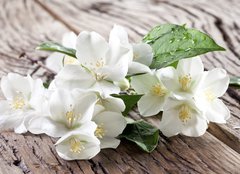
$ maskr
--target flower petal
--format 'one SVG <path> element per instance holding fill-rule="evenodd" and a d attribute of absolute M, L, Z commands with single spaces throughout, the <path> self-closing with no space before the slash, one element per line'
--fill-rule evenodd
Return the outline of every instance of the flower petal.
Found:
<path fill-rule="evenodd" d="M 141 63 L 145 65 L 150 66 L 152 62 L 153 57 L 153 53 L 152 49 L 150 45 L 145 43 L 137 43 L 139 44 L 134 44 L 132 45 L 133 47 L 134 61 Z"/>
<path fill-rule="evenodd" d="M 88 65 L 91 63 L 95 63 L 96 61 L 97 60 L 101 58 L 105 58 L 105 55 L 108 49 L 108 44 L 102 36 L 95 32 L 91 32 L 83 31 L 78 35 L 76 43 L 76 55 L 80 63 L 87 66 Z"/>
<path fill-rule="evenodd" d="M 128 34 L 124 28 L 124 27 L 115 24 L 112 29 L 110 33 L 109 39 L 109 43 L 111 44 L 117 39 L 119 40 L 122 45 L 124 45 L 128 46 L 129 43 L 128 38 Z"/>
<path fill-rule="evenodd" d="M 109 137 L 103 137 L 101 140 L 101 144 L 100 145 L 101 149 L 108 148 L 114 148 L 114 149 L 118 147 L 120 143 L 120 140 L 115 138 Z"/>
<path fill-rule="evenodd" d="M 53 120 L 49 117 L 37 117 L 33 119 L 29 122 L 29 123 L 28 127 L 27 127 L 30 132 L 34 134 L 42 134 L 44 133 L 52 137 L 60 137 L 67 133 L 68 131 L 68 130 L 65 126 L 65 125 L 59 122 Z"/>
<path fill-rule="evenodd" d="M 64 54 L 56 52 L 52 53 L 46 60 L 46 66 L 52 70 L 56 72 L 59 72 L 63 67 L 63 62 Z"/>
<path fill-rule="evenodd" d="M 189 74 L 194 80 L 195 78 L 195 77 L 202 73 L 203 73 L 204 69 L 204 67 L 202 61 L 200 57 L 196 57 L 192 58 L 182 59 L 178 62 L 177 68 L 177 71 L 180 77 L 181 76 Z"/>
<path fill-rule="evenodd" d="M 81 124 L 82 124 L 88 121 L 92 121 L 91 120 L 93 116 L 94 109 L 96 101 L 97 101 L 97 97 L 95 93 L 90 92 L 88 93 L 83 93 L 80 95 L 74 96 L 75 100 L 74 113 L 80 115 L 81 115 L 78 122 Z"/>
<path fill-rule="evenodd" d="M 31 84 L 33 80 L 31 78 L 20 76 L 19 74 L 11 73 L 10 73 L 6 76 L 2 77 L 1 84 L 1 88 L 4 95 L 8 100 L 12 100 L 19 92 L 22 93 L 23 96 L 27 98 L 30 96 L 31 90 Z"/>
<path fill-rule="evenodd" d="M 208 120 L 209 121 L 217 123 L 226 123 L 226 120 L 230 118 L 230 112 L 229 110 L 223 102 L 219 99 L 215 99 L 214 101 L 207 103 L 209 104 L 207 108 L 206 113 L 205 112 L 206 117 Z"/>
<path fill-rule="evenodd" d="M 157 77 L 153 74 L 147 73 L 149 74 L 146 74 L 134 76 L 131 79 L 131 85 L 138 94 L 144 94 L 148 93 L 155 84 L 159 83 L 159 81 Z"/>
<path fill-rule="evenodd" d="M 229 77 L 224 69 L 218 68 L 216 68 L 210 71 L 206 72 L 205 77 L 202 83 L 202 89 L 207 90 L 211 90 L 209 91 L 213 92 L 216 97 L 221 97 L 226 91 L 228 87 L 229 83 Z"/>
<path fill-rule="evenodd" d="M 126 121 L 121 113 L 114 112 L 108 111 L 104 111 L 94 117 L 93 120 L 97 125 L 102 125 L 103 129 L 105 133 L 105 135 L 103 136 L 110 137 L 116 137 L 120 134 L 121 134 L 124 129 L 126 126 Z"/>
<path fill-rule="evenodd" d="M 63 47 L 64 46 L 70 48 L 71 48 L 75 49 L 76 45 L 77 35 L 73 32 L 68 32 L 64 34 L 62 40 Z"/>
<path fill-rule="evenodd" d="M 166 97 L 161 97 L 150 94 L 146 94 L 141 97 L 137 104 L 138 105 L 138 109 L 141 115 L 144 116 L 152 116 L 157 114 L 161 111 L 162 111 L 164 106 Z"/>
<path fill-rule="evenodd" d="M 128 74 L 132 74 L 145 73 L 151 73 L 151 71 L 149 67 L 141 63 L 137 62 L 133 62 L 131 63 L 130 64 L 128 70 Z"/>
<path fill-rule="evenodd" d="M 169 66 L 170 67 L 163 68 L 157 71 L 156 74 L 157 76 L 162 82 L 166 88 L 172 91 L 176 91 L 179 88 L 178 77 L 176 70 L 173 67 Z"/>
<path fill-rule="evenodd" d="M 52 95 L 49 102 L 50 106 L 51 117 L 53 120 L 61 122 L 65 122 L 66 118 L 65 117 L 66 112 L 71 111 L 74 106 L 75 103 L 73 98 L 72 97 L 70 92 L 66 90 L 61 89 L 57 89 Z"/>
<path fill-rule="evenodd" d="M 98 139 L 96 137 L 92 136 L 80 132 L 72 131 L 74 132 L 70 132 L 58 140 L 56 144 L 56 150 L 59 156 L 64 159 L 67 160 L 73 160 L 90 159 L 96 155 L 100 152 L 100 143 Z M 84 148 L 80 150 L 80 153 L 71 151 L 71 142 L 70 142 L 72 138 L 74 138 L 81 142 L 84 147 Z"/>
<path fill-rule="evenodd" d="M 82 68 L 78 65 L 66 65 L 58 74 L 55 78 L 55 83 L 56 87 L 61 88 L 69 89 L 69 90 L 77 88 L 83 89 L 87 89 L 92 86 L 95 82 L 95 80 L 92 75 L 92 74 L 87 72 Z"/>
<path fill-rule="evenodd" d="M 109 97 L 101 99 L 101 103 L 102 102 L 101 104 L 105 107 L 105 109 L 109 111 L 122 112 L 125 110 L 125 105 L 122 99 L 109 96 Z"/>
<path fill-rule="evenodd" d="M 109 96 L 111 94 L 118 94 L 120 92 L 120 88 L 116 86 L 112 83 L 105 80 L 100 80 L 102 81 L 97 81 L 91 88 L 91 90 L 95 91 L 100 93 L 101 96 Z"/>
<path fill-rule="evenodd" d="M 196 113 L 192 117 L 187 123 L 184 127 L 181 132 L 181 134 L 192 137 L 198 137 L 204 134 L 206 131 L 208 127 L 207 120 L 202 118 L 202 116 Z"/>
<path fill-rule="evenodd" d="M 178 116 L 178 111 L 174 109 L 170 110 L 167 110 L 163 112 L 162 119 L 159 125 L 159 128 L 164 135 L 168 137 L 174 136 L 178 134 L 182 131 L 183 127 L 183 125 L 181 121 L 177 118 Z"/>

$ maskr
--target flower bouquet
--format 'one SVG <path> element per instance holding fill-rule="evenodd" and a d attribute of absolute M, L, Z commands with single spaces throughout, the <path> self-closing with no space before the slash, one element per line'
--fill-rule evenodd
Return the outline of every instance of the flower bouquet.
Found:
<path fill-rule="evenodd" d="M 164 24 L 153 28 L 139 43 L 129 43 L 128 34 L 122 26 L 114 25 L 107 42 L 102 36 L 95 32 L 82 31 L 78 36 L 71 32 L 64 35 L 61 44 L 53 42 L 46 42 L 39 45 L 36 49 L 54 52 L 46 60 L 46 65 L 54 74 L 54 79 L 45 83 L 40 79 L 34 79 L 29 75 L 25 77 L 14 73 L 10 73 L 1 79 L 1 89 L 6 99 L 0 102 L 0 131 L 11 129 L 20 134 L 28 132 L 35 134 L 45 134 L 56 139 L 56 151 L 61 158 L 68 160 L 90 159 L 99 153 L 102 148 L 117 148 L 120 143 L 120 139 L 124 138 L 133 142 L 143 150 L 147 152 L 152 152 L 158 144 L 160 130 L 165 137 L 170 137 L 179 134 L 194 137 L 203 135 L 208 127 L 208 122 L 225 123 L 230 116 L 229 110 L 219 98 L 224 94 L 229 84 L 239 85 L 239 79 L 235 78 L 230 82 L 229 77 L 224 69 L 218 68 L 206 71 L 199 55 L 214 51 L 225 51 L 210 36 L 194 29 L 189 29 L 184 25 Z M 134 120 L 127 116 L 129 112 L 136 105 L 143 120 Z M 154 126 L 144 120 L 144 117 L 157 116 L 161 123 Z"/>

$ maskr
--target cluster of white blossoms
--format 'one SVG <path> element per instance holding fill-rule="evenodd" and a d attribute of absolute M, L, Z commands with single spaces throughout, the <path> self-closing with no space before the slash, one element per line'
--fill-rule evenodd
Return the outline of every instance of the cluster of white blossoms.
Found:
<path fill-rule="evenodd" d="M 28 131 L 34 134 L 45 134 L 58 139 L 56 143 L 56 150 L 60 157 L 67 160 L 86 159 L 93 158 L 102 148 L 115 148 L 119 145 L 120 141 L 117 137 L 122 133 L 127 124 L 126 120 L 121 113 L 125 110 L 125 103 L 119 98 L 111 96 L 133 88 L 137 94 L 143 95 L 137 104 L 141 116 L 153 116 L 163 111 L 161 122 L 159 128 L 165 136 L 171 136 L 181 134 L 192 136 L 200 136 L 206 131 L 208 122 L 224 123 L 229 118 L 230 114 L 227 108 L 218 97 L 222 96 L 227 89 L 229 82 L 229 78 L 223 69 L 216 69 L 209 71 L 204 71 L 203 65 L 199 57 L 180 60 L 176 69 L 171 66 L 157 70 L 153 70 L 149 68 L 153 59 L 153 52 L 151 46 L 145 43 L 129 44 L 127 33 L 122 26 L 115 25 L 110 33 L 108 43 L 99 33 L 83 31 L 77 36 L 73 33 L 64 34 L 62 45 L 76 50 L 76 57 L 71 57 L 61 53 L 53 53 L 46 61 L 47 66 L 58 73 L 47 89 L 43 86 L 43 82 L 39 79 L 34 80 L 29 76 L 24 77 L 14 73 L 10 73 L 1 79 L 1 87 L 5 100 L 0 101 L 0 130 L 12 129 L 17 133 L 24 133 Z M 128 80 L 126 76 L 132 76 Z"/>
<path fill-rule="evenodd" d="M 138 108 L 141 115 L 146 116 L 150 116 L 155 115 L 162 111 L 162 117 L 159 128 L 164 135 L 168 137 L 176 135 L 180 133 L 181 134 L 195 137 L 200 136 L 205 133 L 209 122 L 222 123 L 226 123 L 226 121 L 230 116 L 229 110 L 219 98 L 226 92 L 229 84 L 229 77 L 224 69 L 216 68 L 210 71 L 205 71 L 200 57 L 193 57 L 195 58 L 184 59 L 180 60 L 176 68 L 170 66 L 159 70 L 154 70 L 150 73 L 132 77 L 131 82 L 132 87 L 134 88 L 136 92 L 143 95 L 138 102 Z"/>

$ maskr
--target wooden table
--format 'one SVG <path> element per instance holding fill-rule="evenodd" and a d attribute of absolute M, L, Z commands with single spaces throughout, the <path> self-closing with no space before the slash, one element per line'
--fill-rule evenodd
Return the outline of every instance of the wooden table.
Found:
<path fill-rule="evenodd" d="M 19 59 L 19 56 L 24 54 L 35 60 L 43 60 L 49 53 L 33 50 L 40 42 L 49 40 L 60 41 L 63 33 L 71 30 L 78 32 L 85 30 L 95 30 L 107 38 L 110 30 L 114 23 L 127 27 L 131 41 L 139 41 L 144 34 L 152 27 L 158 24 L 167 23 L 187 24 L 187 26 L 197 28 L 208 33 L 221 45 L 227 48 L 227 52 L 218 52 L 206 54 L 202 58 L 207 69 L 218 67 L 225 68 L 231 76 L 240 76 L 240 0 L 173 0 L 120 0 L 116 1 L 106 0 L 67 0 L 63 1 L 55 0 L 0 0 L 0 77 L 10 72 L 16 72 L 23 75 L 31 74 L 35 77 L 46 78 L 47 72 L 37 64 L 25 58 Z M 5 174 L 36 173 L 46 174 L 61 173 L 83 173 L 87 174 L 98 173 L 108 173 L 113 174 L 124 173 L 128 174 L 153 173 L 217 173 L 221 174 L 230 173 L 240 173 L 240 128 L 240 103 L 240 90 L 229 88 L 223 99 L 231 111 L 231 117 L 225 125 L 211 124 L 208 130 L 203 136 L 196 138 L 190 138 L 182 136 L 177 136 L 167 140 L 162 138 L 156 150 L 150 154 L 142 152 L 135 146 L 124 141 L 116 150 L 109 149 L 102 152 L 91 160 L 67 162 L 59 158 L 55 151 L 52 139 L 44 135 L 36 136 L 30 134 L 18 135 L 11 132 L 0 133 L 0 173 Z"/>

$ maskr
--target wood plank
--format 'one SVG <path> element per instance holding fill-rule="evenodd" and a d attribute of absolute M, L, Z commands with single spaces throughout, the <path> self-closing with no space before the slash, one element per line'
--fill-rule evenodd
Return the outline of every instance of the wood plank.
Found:
<path fill-rule="evenodd" d="M 110 30 L 114 23 L 120 24 L 128 28 L 131 41 L 140 41 L 143 35 L 147 33 L 151 27 L 166 22 L 182 24 L 186 23 L 190 27 L 195 27 L 209 34 L 220 44 L 224 46 L 227 50 L 226 52 L 221 52 L 209 53 L 202 56 L 206 69 L 211 69 L 217 67 L 221 67 L 227 70 L 230 76 L 239 76 L 240 72 L 240 62 L 239 45 L 240 37 L 238 32 L 240 27 L 239 15 L 238 8 L 239 4 L 237 0 L 229 1 L 224 1 L 224 3 L 220 3 L 216 0 L 210 2 L 202 0 L 200 1 L 189 1 L 185 0 L 169 1 L 156 0 L 152 1 L 142 0 L 144 1 L 129 1 L 125 0 L 121 1 L 82 1 L 80 4 L 73 0 L 69 0 L 65 3 L 55 0 L 54 3 L 43 0 L 38 0 L 39 4 L 47 8 L 50 14 L 57 16 L 62 20 L 67 21 L 75 31 L 88 30 L 95 30 L 107 37 Z M 235 150 L 240 153 L 240 129 L 235 129 L 235 127 L 240 125 L 240 97 L 240 91 L 233 88 L 229 88 L 228 92 L 224 95 L 223 99 L 229 108 L 232 114 L 232 116 L 226 125 L 212 124 L 210 125 L 209 132 L 215 136 Z"/>
<path fill-rule="evenodd" d="M 168 140 L 162 139 L 156 151 L 150 154 L 144 153 L 139 150 L 135 146 L 124 141 L 116 150 L 107 149 L 103 151 L 93 159 L 88 161 L 76 161 L 68 162 L 63 160 L 58 157 L 54 149 L 55 140 L 43 135 L 39 136 L 35 136 L 28 133 L 24 135 L 17 135 L 11 132 L 0 133 L 0 173 L 8 174 L 17 173 L 67 173 L 137 173 L 232 173 L 237 173 L 240 168 L 240 157 L 238 153 L 208 133 L 199 138 L 175 137 Z M 22 1 L 18 0 L 12 1 L 5 0 L 0 2 L 1 7 L 5 7 L 0 12 L 0 24 L 1 28 L 0 33 L 1 38 L 0 42 L 1 64 L 1 76 L 6 73 L 12 71 L 22 74 L 31 73 L 35 68 L 26 60 L 18 60 L 19 55 L 24 52 L 35 59 L 47 54 L 39 52 L 35 52 L 34 48 L 38 43 L 44 40 L 60 40 L 60 35 L 67 30 L 66 26 L 55 19 L 48 14 L 45 9 L 30 0 Z M 102 19 L 96 20 L 93 14 L 92 21 L 85 21 L 85 26 L 80 29 L 92 29 L 97 30 L 101 28 L 101 33 L 107 36 L 111 24 L 110 20 L 103 19 L 110 22 L 106 26 Z M 138 34 L 133 27 L 130 31 L 134 38 L 138 38 L 142 34 L 148 29 L 143 27 L 142 33 Z M 112 18 L 117 22 L 119 17 Z M 142 32 L 140 26 L 137 31 Z M 88 3 L 87 0 L 82 3 Z M 44 75 L 38 73 L 35 75 Z M 121 19 L 122 22 L 126 21 Z M 137 113 L 133 112 L 132 115 Z"/>

